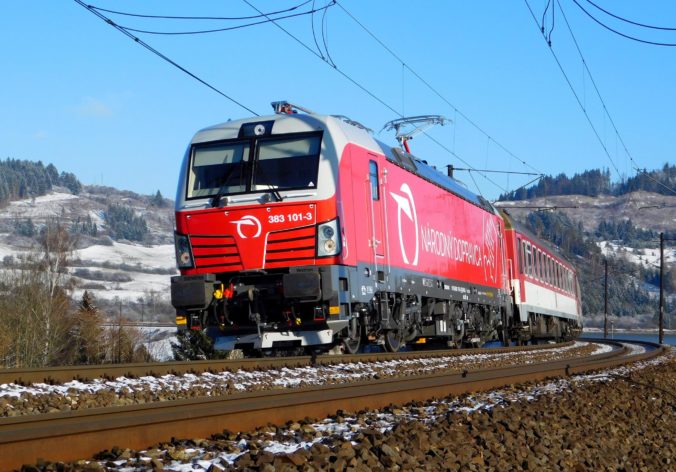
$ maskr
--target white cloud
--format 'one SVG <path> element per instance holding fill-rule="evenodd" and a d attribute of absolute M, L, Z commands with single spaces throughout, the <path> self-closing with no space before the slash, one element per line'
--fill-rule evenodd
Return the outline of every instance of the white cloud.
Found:
<path fill-rule="evenodd" d="M 99 118 L 107 118 L 113 116 L 113 111 L 107 104 L 100 100 L 90 97 L 85 97 L 78 106 L 74 108 L 75 113 L 81 116 Z"/>

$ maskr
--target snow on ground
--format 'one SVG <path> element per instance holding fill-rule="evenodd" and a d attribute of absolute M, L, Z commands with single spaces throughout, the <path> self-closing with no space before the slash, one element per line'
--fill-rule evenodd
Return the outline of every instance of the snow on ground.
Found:
<path fill-rule="evenodd" d="M 621 257 L 632 263 L 646 267 L 653 266 L 651 267 L 659 266 L 660 260 L 660 249 L 654 248 L 637 249 L 630 247 L 617 244 L 610 241 L 596 242 L 604 256 L 616 256 Z M 670 264 L 676 262 L 676 248 L 670 247 L 665 247 L 664 254 L 665 264 Z"/>
<path fill-rule="evenodd" d="M 6 256 L 16 256 L 18 252 L 15 247 L 4 244 L 0 242 L 0 260 L 1 260 Z M 6 235 L 5 234 L 5 233 L 1 233 L 0 236 Z"/>
<path fill-rule="evenodd" d="M 86 269 L 92 272 L 99 272 L 110 277 L 109 280 L 92 280 L 85 278 L 75 277 L 77 284 L 72 294 L 74 300 L 80 300 L 85 289 L 89 291 L 95 298 L 110 301 L 116 298 L 124 302 L 137 300 L 141 297 L 145 297 L 150 293 L 156 293 L 168 301 L 170 290 L 170 271 L 175 271 L 175 259 L 174 246 L 169 244 L 152 246 L 144 246 L 135 244 L 114 242 L 112 246 L 96 245 L 74 251 L 71 257 L 72 261 L 80 259 L 82 265 L 72 266 L 68 269 L 72 275 L 78 270 Z M 0 261 L 7 256 L 18 257 L 29 252 L 0 242 Z M 111 277 L 121 273 L 132 279 L 126 282 L 117 282 Z M 118 269 L 123 264 L 130 266 L 132 270 L 124 270 Z M 164 273 L 155 274 L 147 272 L 157 269 Z M 109 268 L 99 266 L 105 263 L 110 264 Z M 138 271 L 133 270 L 138 267 Z"/>
<path fill-rule="evenodd" d="M 113 242 L 113 246 L 94 245 L 87 248 L 75 251 L 73 257 L 81 259 L 83 261 L 91 261 L 98 263 L 109 262 L 115 264 L 120 264 L 125 263 L 131 265 L 139 264 L 144 267 L 151 268 L 170 268 L 175 266 L 175 254 L 173 245 L 162 245 L 149 247 L 138 245 Z"/>
<path fill-rule="evenodd" d="M 143 342 L 151 356 L 158 361 L 162 362 L 166 361 L 173 360 L 173 352 L 170 344 L 177 342 L 176 331 L 176 326 L 166 326 L 162 327 L 152 326 L 141 326 L 137 329 L 141 331 L 144 342 Z"/>
<path fill-rule="evenodd" d="M 51 192 L 50 194 L 39 196 L 34 199 L 34 203 L 43 205 L 47 203 L 52 203 L 67 200 L 78 199 L 79 197 L 70 193 L 58 192 Z M 10 205 L 18 207 L 31 206 L 33 205 L 33 199 L 29 198 L 30 199 L 18 200 L 10 202 Z"/>
<path fill-rule="evenodd" d="M 0 219 L 9 220 L 17 218 L 31 218 L 35 223 L 43 221 L 49 218 L 59 218 L 63 216 L 64 212 L 68 213 L 70 209 L 80 197 L 69 193 L 56 191 L 39 197 L 13 201 L 8 205 L 0 210 Z"/>
<path fill-rule="evenodd" d="M 566 352 L 586 346 L 589 343 L 577 341 L 572 345 L 543 351 L 471 354 L 413 359 L 393 359 L 389 361 L 349 363 L 313 367 L 309 366 L 300 367 L 262 370 L 212 373 L 173 375 L 169 374 L 159 377 L 128 378 L 119 377 L 113 381 L 98 379 L 88 382 L 73 381 L 60 385 L 36 384 L 28 386 L 21 386 L 14 384 L 0 384 L 0 397 L 5 395 L 17 397 L 24 393 L 34 395 L 44 395 L 56 392 L 63 395 L 70 390 L 93 393 L 102 390 L 111 390 L 119 393 L 122 389 L 160 391 L 160 390 L 185 391 L 198 387 L 208 391 L 215 386 L 229 385 L 236 391 L 248 391 L 263 388 L 294 388 L 300 386 L 314 386 L 329 383 L 346 383 L 369 379 L 376 375 L 396 376 L 404 370 L 414 370 L 417 375 L 453 368 L 477 368 L 487 365 L 488 362 L 518 357 L 525 357 L 521 362 L 525 364 L 540 362 Z M 608 346 L 595 344 L 594 354 L 599 354 L 607 351 Z M 170 338 L 166 337 L 157 341 L 164 341 L 163 346 L 170 342 Z M 143 328 L 145 333 L 150 333 L 149 328 Z M 530 360 L 525 354 L 533 354 Z"/>
<path fill-rule="evenodd" d="M 144 270 L 161 269 L 165 271 L 172 270 L 175 266 L 174 245 L 145 246 L 115 242 L 112 246 L 94 245 L 74 252 L 73 258 L 79 258 L 85 266 L 90 262 L 96 265 L 108 263 L 114 267 L 123 264 Z M 87 268 L 93 272 L 100 272 L 109 274 L 122 272 L 132 279 L 127 282 L 120 282 L 102 281 L 81 279 L 81 285 L 88 284 L 103 285 L 106 289 L 86 288 L 89 292 L 93 294 L 95 298 L 109 300 L 117 298 L 124 301 L 134 301 L 150 292 L 160 293 L 167 297 L 170 292 L 170 279 L 171 275 L 167 273 L 155 274 L 131 270 L 121 271 L 117 269 L 92 266 Z M 76 288 L 72 294 L 75 299 L 81 298 L 85 288 Z M 73 267 L 71 271 L 77 270 Z"/>

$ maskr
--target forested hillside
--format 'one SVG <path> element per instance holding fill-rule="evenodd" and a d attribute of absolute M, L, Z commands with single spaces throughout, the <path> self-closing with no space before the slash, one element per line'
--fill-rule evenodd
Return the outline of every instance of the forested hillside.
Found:
<path fill-rule="evenodd" d="M 59 173 L 56 167 L 52 164 L 45 166 L 41 161 L 35 162 L 8 158 L 4 161 L 0 161 L 0 208 L 13 200 L 23 199 L 45 195 L 56 185 L 68 188 L 74 194 L 79 194 L 83 186 L 74 174 L 66 172 Z"/>
<path fill-rule="evenodd" d="M 676 188 L 676 165 L 665 164 L 662 169 L 651 171 L 641 171 L 635 176 L 618 183 L 611 183 L 611 175 L 609 170 L 590 170 L 577 174 L 570 178 L 563 173 L 555 177 L 549 176 L 542 177 L 537 184 L 528 188 L 523 188 L 501 195 L 498 200 L 503 201 L 525 200 L 534 198 L 561 195 L 581 195 L 595 197 L 601 195 L 612 195 L 617 196 L 641 190 L 664 195 L 675 195 L 674 188 Z"/>

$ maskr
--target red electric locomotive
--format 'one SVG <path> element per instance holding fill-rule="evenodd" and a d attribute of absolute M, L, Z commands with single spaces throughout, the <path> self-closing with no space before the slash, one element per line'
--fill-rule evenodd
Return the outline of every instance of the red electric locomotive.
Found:
<path fill-rule="evenodd" d="M 504 220 L 491 204 L 407 152 L 375 140 L 366 128 L 344 117 L 298 112 L 286 102 L 276 102 L 276 115 L 228 122 L 197 132 L 185 154 L 176 199 L 176 256 L 181 275 L 172 278 L 171 291 L 179 328 L 206 329 L 219 350 L 255 350 L 304 348 L 327 349 L 337 345 L 347 352 L 355 352 L 363 341 L 380 343 L 393 352 L 408 342 L 436 339 L 451 345 L 480 344 L 501 334 L 507 338 L 524 324 L 513 319 L 513 293 L 507 271 Z"/>

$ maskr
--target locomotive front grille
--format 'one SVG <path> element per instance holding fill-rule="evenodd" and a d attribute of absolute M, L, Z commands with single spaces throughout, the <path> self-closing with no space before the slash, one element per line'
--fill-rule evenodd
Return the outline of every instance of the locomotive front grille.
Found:
<path fill-rule="evenodd" d="M 191 242 L 196 268 L 210 268 L 219 267 L 223 271 L 236 271 L 244 269 L 235 240 L 232 236 L 206 236 L 192 235 Z"/>
<path fill-rule="evenodd" d="M 316 251 L 316 228 L 315 225 L 270 233 L 267 242 L 266 248 L 265 263 L 266 267 L 286 266 L 289 264 L 298 264 L 313 263 Z"/>

